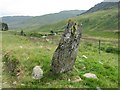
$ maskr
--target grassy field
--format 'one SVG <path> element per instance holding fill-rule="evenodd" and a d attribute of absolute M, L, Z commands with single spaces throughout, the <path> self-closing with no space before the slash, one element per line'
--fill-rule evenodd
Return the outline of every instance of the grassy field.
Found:
<path fill-rule="evenodd" d="M 50 67 L 52 56 L 59 42 L 60 36 L 60 35 L 53 36 L 49 36 L 45 38 L 32 37 L 16 35 L 14 34 L 10 31 L 6 32 L 2 32 L 2 47 L 3 65 L 4 63 L 3 70 L 3 78 L 2 84 L 3 88 L 9 87 L 28 88 L 76 88 L 74 87 L 81 88 L 98 88 L 96 87 L 105 88 L 117 88 L 118 86 L 118 48 L 117 44 L 110 42 L 101 42 L 101 54 L 99 54 L 99 50 L 98 41 L 82 39 L 80 44 L 79 51 L 77 57 L 77 59 L 75 63 L 74 68 L 72 71 L 58 75 L 53 75 L 51 71 L 50 72 Z M 34 66 L 35 66 L 38 65 L 42 66 L 42 67 L 44 74 L 43 78 L 39 81 L 35 80 L 32 79 L 32 70 Z M 89 79 L 84 77 L 83 74 L 88 73 L 88 72 L 93 73 L 97 75 L 98 79 Z M 72 82 L 77 76 L 81 77 L 82 81 L 78 82 Z M 11 63 L 15 65 L 13 69 L 9 68 L 8 64 L 12 64 Z M 18 77 L 17 75 L 19 69 L 20 74 Z M 84 58 L 81 56 L 85 55 L 85 56 L 89 58 Z M 12 72 L 9 71 L 11 70 Z"/>

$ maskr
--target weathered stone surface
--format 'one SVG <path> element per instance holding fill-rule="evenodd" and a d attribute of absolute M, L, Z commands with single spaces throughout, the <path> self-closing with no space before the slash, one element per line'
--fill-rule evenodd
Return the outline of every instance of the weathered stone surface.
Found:
<path fill-rule="evenodd" d="M 75 62 L 76 58 L 79 45 L 81 36 L 81 30 L 80 25 L 79 25 L 74 22 L 70 20 L 69 19 L 68 24 L 65 30 L 63 35 L 62 36 L 58 46 L 53 56 L 51 65 L 52 69 L 53 72 L 56 73 L 60 73 L 68 71 L 74 68 L 73 67 L 73 66 Z"/>
<path fill-rule="evenodd" d="M 15 81 L 14 80 L 13 85 L 16 85 L 18 83 Z"/>
<path fill-rule="evenodd" d="M 97 76 L 95 74 L 91 73 L 87 73 L 83 75 L 84 77 L 88 78 L 92 78 L 97 79 Z"/>
<path fill-rule="evenodd" d="M 68 81 L 75 82 L 79 82 L 83 80 L 78 76 L 75 76 L 70 79 L 68 79 Z"/>
<path fill-rule="evenodd" d="M 41 66 L 35 66 L 33 69 L 32 75 L 33 79 L 41 79 L 43 76 L 43 70 L 39 67 Z"/>

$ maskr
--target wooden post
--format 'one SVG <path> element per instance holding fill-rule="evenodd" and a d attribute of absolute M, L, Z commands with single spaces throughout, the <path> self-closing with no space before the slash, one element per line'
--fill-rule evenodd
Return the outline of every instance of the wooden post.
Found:
<path fill-rule="evenodd" d="M 100 53 L 100 48 L 101 40 L 99 40 L 99 55 Z"/>

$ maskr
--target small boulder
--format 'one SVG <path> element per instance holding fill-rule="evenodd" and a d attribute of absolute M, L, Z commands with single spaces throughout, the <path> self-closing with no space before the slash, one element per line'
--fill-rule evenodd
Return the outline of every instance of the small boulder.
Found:
<path fill-rule="evenodd" d="M 73 82 L 79 82 L 83 80 L 78 76 L 77 76 L 73 78 L 72 81 Z"/>
<path fill-rule="evenodd" d="M 18 83 L 15 81 L 12 83 L 15 85 Z"/>
<path fill-rule="evenodd" d="M 101 88 L 97 87 L 96 90 L 103 90 Z"/>
<path fill-rule="evenodd" d="M 84 55 L 81 57 L 87 59 L 88 57 Z"/>
<path fill-rule="evenodd" d="M 21 83 L 21 86 L 25 86 L 25 84 Z"/>
<path fill-rule="evenodd" d="M 97 79 L 97 76 L 95 74 L 89 73 L 85 73 L 87 74 L 82 75 L 87 78 L 92 78 Z"/>
<path fill-rule="evenodd" d="M 41 79 L 43 76 L 43 71 L 40 66 L 35 66 L 33 69 L 32 75 L 33 79 Z"/>
<path fill-rule="evenodd" d="M 70 85 L 68 86 L 66 87 L 68 88 L 72 88 L 74 87 Z"/>
<path fill-rule="evenodd" d="M 104 64 L 100 61 L 99 62 L 100 64 Z"/>
<path fill-rule="evenodd" d="M 42 36 L 42 38 L 46 38 L 46 36 Z"/>
<path fill-rule="evenodd" d="M 9 82 L 3 82 L 3 85 L 7 84 Z"/>
<path fill-rule="evenodd" d="M 40 48 L 43 48 L 43 46 L 40 46 Z"/>
<path fill-rule="evenodd" d="M 49 39 L 46 39 L 47 42 L 49 42 Z"/>
<path fill-rule="evenodd" d="M 18 46 L 22 49 L 24 47 L 22 46 Z"/>

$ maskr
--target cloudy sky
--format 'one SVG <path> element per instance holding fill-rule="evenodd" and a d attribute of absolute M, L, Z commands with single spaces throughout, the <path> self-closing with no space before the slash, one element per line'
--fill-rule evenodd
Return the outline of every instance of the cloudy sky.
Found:
<path fill-rule="evenodd" d="M 0 17 L 3 16 L 9 16 L 22 15 L 27 16 L 25 15 L 32 16 L 36 16 L 52 13 L 54 13 L 65 10 L 76 10 L 74 9 L 83 10 L 87 10 L 92 7 L 96 4 L 101 2 L 104 0 L 0 0 Z"/>

